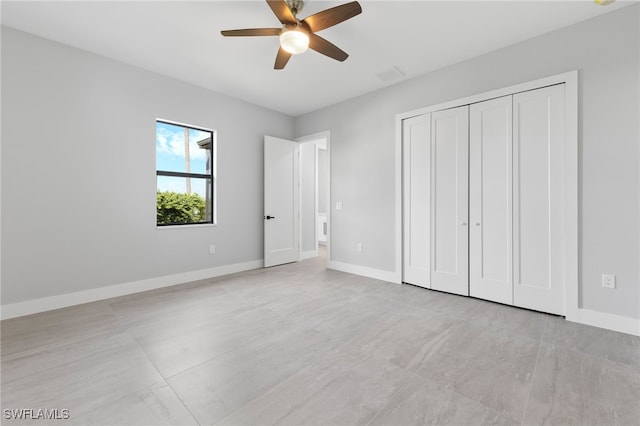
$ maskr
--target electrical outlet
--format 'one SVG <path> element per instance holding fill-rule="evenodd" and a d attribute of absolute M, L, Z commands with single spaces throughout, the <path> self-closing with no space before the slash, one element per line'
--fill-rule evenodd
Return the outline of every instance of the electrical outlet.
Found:
<path fill-rule="evenodd" d="M 209 248 L 209 253 L 211 254 L 215 254 L 215 245 L 210 245 Z"/>
<path fill-rule="evenodd" d="M 615 275 L 611 274 L 602 274 L 602 279 L 601 283 L 603 288 L 615 289 L 616 287 L 616 282 Z"/>
<path fill-rule="evenodd" d="M 356 249 L 358 252 L 362 252 L 363 248 L 362 247 L 362 243 L 357 243 L 356 245 Z"/>

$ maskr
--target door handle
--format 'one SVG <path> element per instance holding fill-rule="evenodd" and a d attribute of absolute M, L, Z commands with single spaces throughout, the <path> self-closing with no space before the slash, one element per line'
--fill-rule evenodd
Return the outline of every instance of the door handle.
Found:
<path fill-rule="evenodd" d="M 467 226 L 467 223 L 463 221 L 463 222 L 460 223 L 461 226 Z"/>
<path fill-rule="evenodd" d="M 268 220 L 273 219 L 275 219 L 275 216 L 266 215 L 265 217 L 264 215 L 264 219 Z"/>

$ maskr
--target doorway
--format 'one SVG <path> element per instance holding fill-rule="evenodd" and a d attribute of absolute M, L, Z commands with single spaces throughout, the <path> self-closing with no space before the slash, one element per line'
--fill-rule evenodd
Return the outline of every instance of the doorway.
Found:
<path fill-rule="evenodd" d="M 325 131 L 296 139 L 300 144 L 300 242 L 300 260 L 317 257 L 323 257 L 325 265 L 330 256 L 330 166 L 329 143 L 329 132 Z"/>

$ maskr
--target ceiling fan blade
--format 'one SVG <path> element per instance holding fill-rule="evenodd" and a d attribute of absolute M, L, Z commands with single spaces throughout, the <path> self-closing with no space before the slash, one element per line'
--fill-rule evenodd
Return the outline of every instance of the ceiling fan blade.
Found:
<path fill-rule="evenodd" d="M 315 34 L 311 33 L 309 36 L 309 48 L 310 48 L 320 53 L 339 61 L 343 61 L 347 59 L 349 55 L 345 52 L 330 42 L 323 38 Z"/>
<path fill-rule="evenodd" d="M 224 30 L 220 32 L 224 36 L 279 36 L 282 30 L 279 28 L 258 28 L 256 29 L 248 29 L 228 30 Z"/>
<path fill-rule="evenodd" d="M 284 0 L 266 0 L 269 6 L 273 12 L 282 24 L 295 24 L 298 22 L 287 4 Z"/>
<path fill-rule="evenodd" d="M 283 69 L 286 65 L 290 58 L 291 58 L 292 54 L 286 51 L 280 47 L 277 54 L 276 59 L 274 66 L 274 69 Z"/>
<path fill-rule="evenodd" d="M 319 12 L 308 17 L 301 21 L 308 25 L 312 32 L 316 32 L 328 28 L 351 18 L 361 13 L 362 9 L 360 5 L 357 1 L 355 1 L 338 6 Z"/>

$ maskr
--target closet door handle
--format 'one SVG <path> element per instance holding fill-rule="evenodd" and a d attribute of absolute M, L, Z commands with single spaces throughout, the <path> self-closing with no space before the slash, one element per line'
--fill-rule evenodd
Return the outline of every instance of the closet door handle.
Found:
<path fill-rule="evenodd" d="M 475 226 L 479 226 L 482 224 L 479 222 L 475 222 Z"/>
<path fill-rule="evenodd" d="M 467 222 L 464 222 L 464 221 L 459 224 L 462 226 L 467 226 Z"/>

